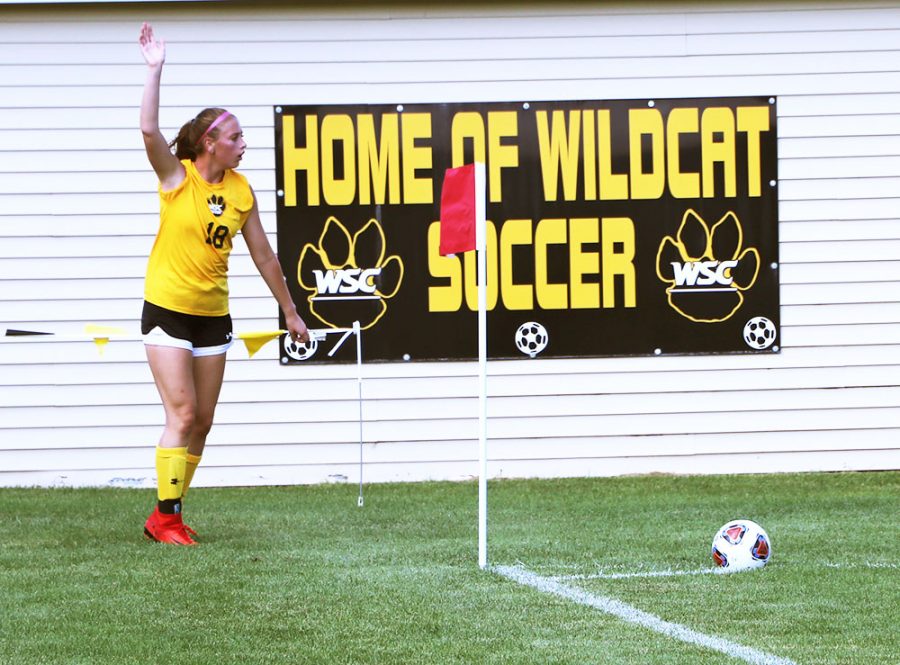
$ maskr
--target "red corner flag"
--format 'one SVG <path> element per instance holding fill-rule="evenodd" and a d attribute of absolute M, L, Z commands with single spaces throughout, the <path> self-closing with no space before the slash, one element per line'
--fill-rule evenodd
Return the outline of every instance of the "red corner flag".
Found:
<path fill-rule="evenodd" d="M 482 569 L 487 568 L 487 438 L 486 434 L 487 410 L 487 308 L 486 286 L 487 280 L 486 233 L 486 176 L 484 162 L 446 169 L 441 195 L 439 254 L 444 255 L 477 250 L 478 320 L 479 398 L 479 564 Z"/>
<path fill-rule="evenodd" d="M 439 254 L 444 255 L 470 251 L 476 249 L 476 191 L 475 164 L 470 164 L 446 170 L 441 195 L 440 226 L 440 237 Z"/>

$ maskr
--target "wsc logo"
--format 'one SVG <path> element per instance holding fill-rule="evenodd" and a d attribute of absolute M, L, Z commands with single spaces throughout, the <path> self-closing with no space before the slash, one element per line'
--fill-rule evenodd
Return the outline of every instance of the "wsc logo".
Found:
<path fill-rule="evenodd" d="M 744 302 L 743 292 L 749 290 L 756 281 L 760 264 L 759 252 L 753 247 L 743 248 L 743 232 L 740 222 L 734 212 L 728 212 L 710 229 L 702 218 L 694 210 L 687 210 L 675 238 L 665 236 L 658 247 L 656 268 L 659 279 L 669 285 L 666 289 L 669 305 L 683 316 L 693 321 L 707 323 L 728 320 Z"/>
<path fill-rule="evenodd" d="M 358 320 L 362 329 L 371 328 L 387 310 L 386 301 L 397 293 L 403 278 L 403 262 L 398 256 L 385 257 L 385 239 L 383 229 L 376 219 L 371 219 L 353 237 L 335 217 L 329 217 L 321 234 L 317 246 L 307 243 L 301 251 L 297 271 L 298 283 L 310 294 L 307 299 L 312 314 L 330 327 L 349 327 Z"/>

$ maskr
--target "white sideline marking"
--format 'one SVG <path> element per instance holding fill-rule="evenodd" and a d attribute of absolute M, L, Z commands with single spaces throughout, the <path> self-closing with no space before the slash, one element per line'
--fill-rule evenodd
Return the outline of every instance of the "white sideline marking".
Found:
<path fill-rule="evenodd" d="M 592 573 L 553 575 L 546 576 L 550 579 L 557 581 L 602 580 L 614 580 L 634 578 L 660 578 L 676 576 L 690 576 L 710 574 L 732 574 L 738 572 L 753 572 L 751 571 L 732 571 L 728 569 L 719 567 L 690 570 L 674 570 L 670 569 L 615 573 L 606 573 L 602 572 Z M 820 565 L 826 568 L 837 569 L 857 569 L 861 568 L 874 569 L 900 569 L 900 564 L 889 562 L 865 562 L 861 563 L 823 562 L 815 565 Z"/>
<path fill-rule="evenodd" d="M 540 576 L 520 567 L 495 566 L 490 569 L 515 582 L 604 612 L 629 623 L 636 624 L 662 634 L 688 643 L 720 652 L 728 656 L 756 665 L 797 665 L 794 661 L 744 646 L 725 639 L 700 633 L 682 625 L 664 620 L 652 614 L 645 612 L 613 598 L 591 594 L 579 589 L 567 586 L 554 579 Z"/>
<path fill-rule="evenodd" d="M 853 569 L 857 568 L 882 569 L 896 569 L 900 568 L 900 564 L 885 562 L 866 562 L 862 564 L 852 563 L 825 563 L 824 566 L 829 568 L 840 569 Z"/>
<path fill-rule="evenodd" d="M 642 572 L 620 573 L 609 573 L 577 574 L 554 576 L 547 578 L 557 581 L 567 581 L 601 579 L 621 579 L 655 577 L 688 576 L 710 574 L 725 574 L 728 569 L 720 568 L 706 568 L 708 569 L 687 570 L 683 571 L 675 570 L 647 571 Z"/>

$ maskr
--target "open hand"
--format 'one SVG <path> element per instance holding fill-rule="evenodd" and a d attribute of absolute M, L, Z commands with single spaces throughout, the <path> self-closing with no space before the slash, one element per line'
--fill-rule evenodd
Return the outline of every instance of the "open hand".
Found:
<path fill-rule="evenodd" d="M 139 42 L 143 56 L 148 65 L 153 67 L 162 65 L 165 61 L 165 41 L 155 39 L 152 26 L 145 22 L 142 25 L 139 37 Z"/>

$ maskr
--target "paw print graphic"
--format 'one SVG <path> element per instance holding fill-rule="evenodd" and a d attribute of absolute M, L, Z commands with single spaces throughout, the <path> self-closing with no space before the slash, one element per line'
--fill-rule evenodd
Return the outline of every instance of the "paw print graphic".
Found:
<path fill-rule="evenodd" d="M 693 210 L 686 210 L 675 238 L 666 235 L 660 243 L 657 254 L 656 269 L 658 278 L 668 285 L 666 289 L 669 305 L 683 316 L 695 322 L 709 323 L 726 321 L 743 305 L 744 293 L 753 286 L 757 278 L 760 265 L 760 255 L 755 247 L 744 248 L 741 223 L 733 211 L 728 212 L 710 229 L 705 221 Z"/>
<path fill-rule="evenodd" d="M 404 268 L 402 260 L 396 255 L 386 257 L 384 232 L 378 220 L 371 219 L 352 236 L 336 217 L 329 217 L 316 245 L 308 243 L 301 250 L 297 268 L 298 284 L 310 294 L 307 299 L 311 313 L 330 327 L 349 327 L 357 320 L 363 330 L 372 327 L 387 311 L 387 301 L 398 292 L 403 278 Z"/>
<path fill-rule="evenodd" d="M 224 197 L 213 194 L 207 199 L 208 206 L 213 215 L 217 217 L 221 216 L 223 214 L 226 207 Z"/>

